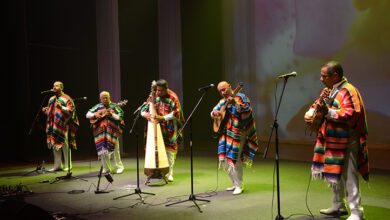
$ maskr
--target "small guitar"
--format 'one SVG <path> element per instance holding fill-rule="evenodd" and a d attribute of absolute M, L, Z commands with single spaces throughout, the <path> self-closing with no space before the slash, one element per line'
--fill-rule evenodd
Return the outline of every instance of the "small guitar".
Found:
<path fill-rule="evenodd" d="M 331 90 L 329 88 L 325 88 L 318 101 L 319 102 L 316 101 L 315 105 L 315 109 L 313 113 L 311 125 L 310 123 L 310 131 L 315 133 L 319 132 L 318 131 L 325 119 L 325 116 L 327 112 L 325 112 L 327 108 L 325 100 L 326 99 L 328 98 Z"/>
<path fill-rule="evenodd" d="M 228 102 L 226 102 L 220 107 L 221 116 L 215 117 L 214 116 L 213 130 L 215 133 L 219 135 L 222 134 L 223 130 L 225 127 L 229 119 L 229 115 L 227 115 L 226 109 Z M 243 84 L 244 83 L 240 82 L 233 91 L 231 95 L 233 98 L 237 95 L 236 94 L 240 92 L 243 86 Z"/>
<path fill-rule="evenodd" d="M 118 107 L 123 106 L 127 104 L 128 100 L 125 100 L 121 101 L 117 103 L 113 106 L 109 108 L 105 108 L 98 111 L 96 112 L 102 117 L 100 118 L 94 118 L 90 119 L 90 123 L 93 124 L 94 124 L 101 120 L 111 111 L 115 108 L 115 107 L 120 106 Z"/>

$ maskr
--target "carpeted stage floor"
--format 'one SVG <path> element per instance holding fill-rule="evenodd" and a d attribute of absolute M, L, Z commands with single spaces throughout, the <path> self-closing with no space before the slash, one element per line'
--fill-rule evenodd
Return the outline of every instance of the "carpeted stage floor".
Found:
<path fill-rule="evenodd" d="M 44 215 L 65 219 L 275 219 L 278 213 L 275 165 L 274 156 L 264 160 L 260 155 L 256 156 L 252 169 L 244 168 L 245 193 L 235 196 L 224 190 L 232 185 L 225 171 L 217 169 L 217 159 L 208 153 L 194 152 L 193 167 L 193 193 L 196 199 L 209 200 L 210 202 L 196 200 L 200 210 L 196 207 L 194 202 L 189 200 L 191 193 L 191 166 L 189 154 L 183 152 L 178 155 L 174 172 L 175 182 L 166 184 L 158 179 L 152 179 L 151 185 L 144 186 L 145 177 L 143 173 L 144 158 L 140 159 L 139 181 L 141 192 L 154 193 L 155 195 L 140 194 L 145 201 L 142 203 L 138 194 L 128 195 L 134 193 L 137 182 L 136 156 L 123 158 L 125 173 L 112 175 L 114 181 L 110 184 L 105 177 L 101 178 L 99 189 L 109 191 L 109 193 L 95 194 L 100 166 L 100 162 L 96 160 L 85 160 L 73 161 L 73 168 L 71 178 L 57 181 L 57 177 L 67 176 L 67 172 L 45 173 L 33 171 L 37 167 L 33 164 L 8 167 L 2 167 L 0 171 L 1 202 L 0 209 L 2 219 L 18 216 L 22 218 L 31 217 L 42 219 Z M 310 162 L 281 159 L 280 164 L 280 213 L 284 218 L 297 219 L 344 219 L 348 216 L 337 218 L 327 218 L 319 214 L 318 209 L 327 208 L 331 203 L 331 192 L 324 181 L 310 181 Z M 373 169 L 369 185 L 360 178 L 362 199 L 366 219 L 390 219 L 390 169 Z M 168 207 L 166 205 L 179 201 L 185 201 Z M 51 168 L 51 164 L 47 164 L 47 169 Z M 125 197 L 113 200 L 121 196 Z M 12 191 L 17 193 L 6 193 Z M 27 193 L 31 190 L 32 194 Z"/>

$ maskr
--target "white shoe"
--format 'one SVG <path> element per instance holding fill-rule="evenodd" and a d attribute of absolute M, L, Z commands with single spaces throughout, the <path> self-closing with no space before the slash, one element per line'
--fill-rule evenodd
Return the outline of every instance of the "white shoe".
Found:
<path fill-rule="evenodd" d="M 331 207 L 327 209 L 321 209 L 320 212 L 321 214 L 335 216 L 341 216 L 349 214 L 344 204 L 342 205 L 337 205 L 333 204 L 332 207 Z"/>
<path fill-rule="evenodd" d="M 51 172 L 60 171 L 63 169 L 59 168 L 52 168 L 47 171 Z"/>
<path fill-rule="evenodd" d="M 120 168 L 116 169 L 116 174 L 120 174 L 125 170 L 123 168 Z"/>
<path fill-rule="evenodd" d="M 68 171 L 68 168 L 65 168 L 62 170 L 67 171 Z M 72 170 L 72 169 L 73 168 L 69 169 Z"/>
<path fill-rule="evenodd" d="M 233 195 L 237 195 L 241 194 L 244 190 L 244 189 L 240 187 L 236 187 L 233 192 Z"/>
<path fill-rule="evenodd" d="M 110 172 L 109 170 L 105 169 L 103 169 L 102 174 L 106 174 Z"/>
<path fill-rule="evenodd" d="M 227 190 L 225 191 L 231 191 L 235 190 L 235 188 L 237 187 L 233 186 L 225 189 Z"/>
<path fill-rule="evenodd" d="M 168 180 L 169 182 L 173 182 L 174 180 L 173 176 L 169 175 Z"/>
<path fill-rule="evenodd" d="M 348 220 L 363 220 L 364 219 L 363 216 L 362 216 L 355 214 L 352 213 L 347 219 Z"/>

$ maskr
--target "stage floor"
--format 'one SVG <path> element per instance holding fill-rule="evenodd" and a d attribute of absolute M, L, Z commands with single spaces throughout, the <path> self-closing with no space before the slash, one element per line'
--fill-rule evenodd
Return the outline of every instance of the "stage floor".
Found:
<path fill-rule="evenodd" d="M 111 174 L 114 180 L 111 185 L 105 177 L 101 178 L 99 189 L 109 191 L 109 193 L 95 194 L 100 166 L 100 162 L 96 160 L 73 161 L 73 168 L 71 178 L 56 181 L 57 177 L 67 176 L 67 172 L 43 173 L 39 170 L 35 171 L 34 164 L 29 165 L 1 168 L 0 173 L 0 184 L 2 191 L 1 216 L 10 216 L 29 211 L 31 216 L 31 210 L 43 210 L 50 215 L 67 219 L 221 219 L 274 219 L 278 213 L 275 165 L 274 159 L 264 159 L 256 157 L 252 168 L 244 168 L 245 190 L 243 194 L 235 196 L 230 192 L 224 190 L 232 185 L 225 171 L 217 169 L 217 157 L 198 156 L 195 152 L 193 162 L 193 184 L 191 184 L 191 161 L 189 155 L 179 154 L 174 168 L 174 182 L 166 184 L 158 179 L 152 179 L 150 185 L 144 186 L 145 177 L 143 170 L 144 159 L 140 159 L 139 182 L 141 192 L 154 193 L 155 195 L 140 194 L 145 203 L 140 200 L 139 194 L 128 195 L 135 192 L 137 181 L 136 158 L 132 157 L 123 159 L 125 170 L 123 174 Z M 310 212 L 318 219 L 325 219 L 317 210 L 331 206 L 331 192 L 325 181 L 311 181 L 310 174 L 310 162 L 280 160 L 280 213 L 284 218 L 299 219 L 311 219 Z M 387 219 L 390 214 L 390 171 L 374 169 L 371 175 L 370 184 L 365 183 L 360 177 L 361 185 L 362 204 L 365 210 L 365 219 Z M 18 192 L 19 196 L 12 194 L 5 194 L 7 187 L 13 189 Z M 189 199 L 192 194 L 196 199 L 209 200 L 210 202 L 195 200 L 200 209 L 195 206 L 195 202 Z M 166 205 L 180 201 L 184 202 L 167 207 Z M 50 169 L 52 164 L 47 164 L 46 169 Z M 13 204 L 15 208 L 7 208 Z M 33 192 L 30 196 L 28 190 Z M 122 196 L 126 197 L 113 200 Z M 27 206 L 31 209 L 22 208 Z"/>

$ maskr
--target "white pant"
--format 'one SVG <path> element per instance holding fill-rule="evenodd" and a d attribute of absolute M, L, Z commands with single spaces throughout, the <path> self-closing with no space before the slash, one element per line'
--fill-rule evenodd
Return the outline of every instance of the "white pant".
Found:
<path fill-rule="evenodd" d="M 120 155 L 119 138 L 115 146 L 114 151 L 108 154 L 104 154 L 100 155 L 100 159 L 102 163 L 104 171 L 110 171 L 112 170 L 111 165 L 111 160 L 113 160 L 115 167 L 116 170 L 120 169 L 124 169 L 123 163 L 122 163 Z"/>
<path fill-rule="evenodd" d="M 333 204 L 338 207 L 342 207 L 345 206 L 345 196 L 348 205 L 352 213 L 361 216 L 363 215 L 363 209 L 361 206 L 361 201 L 359 189 L 359 177 L 356 158 L 357 159 L 358 150 L 360 145 L 359 140 L 353 133 L 348 144 L 345 156 L 345 161 L 340 182 L 337 184 L 332 184 L 331 186 L 333 194 Z"/>
<path fill-rule="evenodd" d="M 245 132 L 242 132 L 241 136 L 239 152 L 238 153 L 238 157 L 237 161 L 235 165 L 230 164 L 226 162 L 226 169 L 230 178 L 232 182 L 234 187 L 239 188 L 243 187 L 242 186 L 243 178 L 243 170 L 241 158 L 242 151 L 246 140 L 246 136 Z"/>
<path fill-rule="evenodd" d="M 173 176 L 173 168 L 175 161 L 177 153 L 178 152 L 176 152 L 172 150 L 166 150 L 168 160 L 169 164 L 169 176 Z"/>
<path fill-rule="evenodd" d="M 239 188 L 243 187 L 242 186 L 243 176 L 243 169 L 241 159 L 238 159 L 236 163 L 233 167 L 233 168 L 228 169 L 230 168 L 227 166 L 231 166 L 230 164 L 226 163 L 227 169 L 228 174 L 232 182 L 234 187 Z"/>
<path fill-rule="evenodd" d="M 71 154 L 71 152 L 69 148 L 68 140 L 69 139 L 65 138 L 65 141 L 61 148 L 57 150 L 53 147 L 54 162 L 54 166 L 52 167 L 56 170 L 61 169 L 63 169 L 63 167 L 68 168 L 68 163 L 70 163 L 70 169 L 72 169 Z M 64 157 L 64 166 L 62 163 L 62 154 Z"/>

